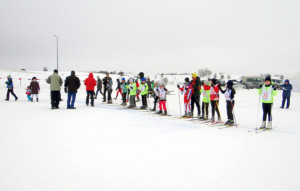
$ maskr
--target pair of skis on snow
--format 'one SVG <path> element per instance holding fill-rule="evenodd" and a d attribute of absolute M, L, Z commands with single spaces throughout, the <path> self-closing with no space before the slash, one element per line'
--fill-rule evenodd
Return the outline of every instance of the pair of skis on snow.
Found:
<path fill-rule="evenodd" d="M 268 128 L 264 128 L 260 129 L 261 128 L 254 128 L 256 129 L 248 130 L 248 132 L 262 133 L 261 132 L 271 131 L 273 129 Z"/>

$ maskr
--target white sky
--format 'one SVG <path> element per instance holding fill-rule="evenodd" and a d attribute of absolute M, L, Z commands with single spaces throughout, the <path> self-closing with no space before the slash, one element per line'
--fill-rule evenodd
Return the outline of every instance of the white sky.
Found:
<path fill-rule="evenodd" d="M 167 72 L 193 72 L 201 68 L 209 68 L 213 71 L 240 74 L 278 73 L 288 75 L 292 75 L 300 71 L 299 59 L 300 39 L 300 0 L 292 0 L 192 0 L 92 0 L 47 0 L 0 0 L 0 69 L 16 69 L 25 68 L 33 70 L 41 70 L 44 65 L 53 70 L 56 66 L 56 41 L 52 34 L 57 34 L 59 38 L 59 61 L 61 70 L 110 70 L 152 73 Z"/>

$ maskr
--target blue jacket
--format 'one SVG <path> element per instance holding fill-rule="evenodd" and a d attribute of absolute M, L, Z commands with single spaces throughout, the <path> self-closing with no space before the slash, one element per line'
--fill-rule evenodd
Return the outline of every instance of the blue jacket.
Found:
<path fill-rule="evenodd" d="M 7 88 L 10 89 L 14 88 L 13 87 L 13 83 L 12 78 L 8 78 L 8 79 L 9 80 L 4 83 L 7 84 Z"/>
<path fill-rule="evenodd" d="M 285 97 L 291 97 L 291 91 L 293 88 L 291 84 L 290 85 L 289 80 L 285 80 L 285 83 L 282 85 L 280 86 L 283 88 L 283 92 L 282 96 Z M 287 82 L 288 82 L 288 84 L 284 84 Z"/>

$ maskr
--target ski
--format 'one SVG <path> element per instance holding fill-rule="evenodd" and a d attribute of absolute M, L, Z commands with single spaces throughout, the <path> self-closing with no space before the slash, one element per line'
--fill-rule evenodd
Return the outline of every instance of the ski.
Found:
<path fill-rule="evenodd" d="M 259 133 L 267 131 L 271 131 L 273 129 L 265 128 L 263 129 L 259 129 L 254 132 Z"/>

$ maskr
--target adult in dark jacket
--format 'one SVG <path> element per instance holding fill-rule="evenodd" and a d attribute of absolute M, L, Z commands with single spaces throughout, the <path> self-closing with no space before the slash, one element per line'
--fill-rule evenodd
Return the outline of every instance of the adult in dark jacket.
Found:
<path fill-rule="evenodd" d="M 38 96 L 40 89 L 39 83 L 37 81 L 36 77 L 33 77 L 32 80 L 31 84 L 30 82 L 31 97 L 31 102 L 33 102 L 33 98 L 36 97 L 36 101 L 38 102 L 39 101 L 38 98 L 39 100 Z"/>
<path fill-rule="evenodd" d="M 290 105 L 290 102 L 291 92 L 293 88 L 291 84 L 290 84 L 288 79 L 284 81 L 286 82 L 282 85 L 281 86 L 283 90 L 283 94 L 282 95 L 283 97 L 282 104 L 281 108 L 283 109 L 285 105 L 286 100 L 287 100 L 287 104 L 286 109 L 288 109 Z"/>
<path fill-rule="evenodd" d="M 84 83 L 86 86 L 87 95 L 86 100 L 86 104 L 88 107 L 89 103 L 89 99 L 91 96 L 91 105 L 93 108 L 94 104 L 94 93 L 95 95 L 94 89 L 97 84 L 95 78 L 94 80 L 93 75 L 94 74 L 90 73 L 88 78 L 86 79 Z"/>
<path fill-rule="evenodd" d="M 95 99 L 97 99 L 98 93 L 99 91 L 101 95 L 103 95 L 102 90 L 102 81 L 98 75 L 97 77 L 97 86 Z"/>
<path fill-rule="evenodd" d="M 8 81 L 5 82 L 6 85 L 7 83 L 7 90 L 8 88 L 7 93 L 7 95 L 5 100 L 8 101 L 9 101 L 9 96 L 10 92 L 15 98 L 15 102 L 16 100 L 17 102 L 18 98 L 14 93 L 13 88 L 14 90 L 13 81 L 11 77 L 11 75 L 8 75 L 7 78 Z"/>
<path fill-rule="evenodd" d="M 104 78 L 103 79 L 104 91 L 103 102 L 106 102 L 106 93 L 108 93 L 108 103 L 111 103 L 111 99 L 112 87 L 112 83 L 113 85 L 111 77 L 109 77 L 109 73 L 106 73 L 106 77 Z"/>
<path fill-rule="evenodd" d="M 200 95 L 201 83 L 200 78 L 196 75 L 198 74 L 194 73 L 192 75 L 192 79 L 191 83 L 193 90 L 193 94 L 191 98 L 191 111 L 193 116 L 194 109 L 194 105 L 196 104 L 198 113 L 197 113 L 199 118 L 200 116 L 200 103 L 199 105 L 200 99 Z"/>
<path fill-rule="evenodd" d="M 52 75 L 48 77 L 49 78 L 45 81 L 49 84 L 50 84 L 51 96 L 51 109 L 59 109 L 59 103 L 61 98 L 60 93 L 60 87 L 63 83 L 62 79 L 58 74 L 58 70 L 55 69 Z"/>
<path fill-rule="evenodd" d="M 75 75 L 75 71 L 71 71 L 71 75 L 66 78 L 64 86 L 65 88 L 65 93 L 69 94 L 68 95 L 67 104 L 67 109 L 77 109 L 74 106 L 74 105 L 76 98 L 77 90 L 80 88 L 81 84 L 79 78 Z"/>

